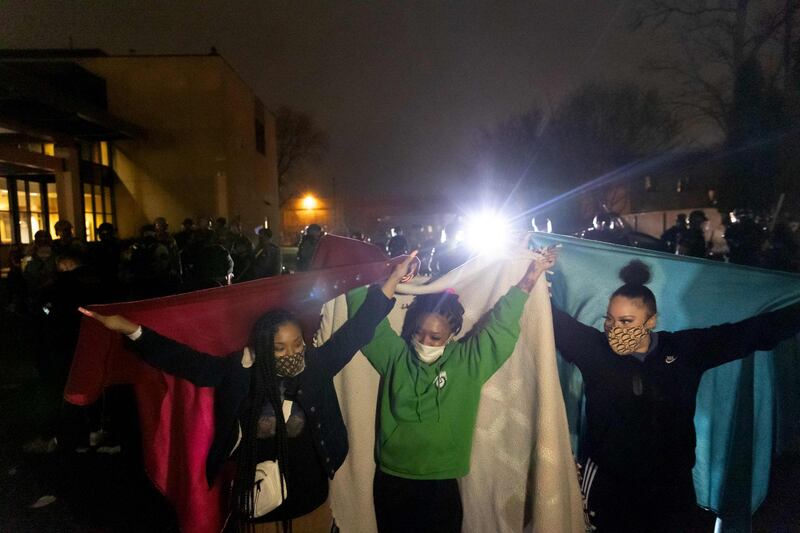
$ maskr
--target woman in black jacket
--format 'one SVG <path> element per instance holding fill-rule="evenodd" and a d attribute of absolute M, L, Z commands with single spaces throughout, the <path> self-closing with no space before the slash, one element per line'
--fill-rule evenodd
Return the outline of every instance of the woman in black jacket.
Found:
<path fill-rule="evenodd" d="M 327 533 L 331 526 L 329 511 L 324 504 L 328 496 L 328 481 L 343 462 L 348 450 L 347 435 L 332 379 L 372 337 L 376 326 L 391 311 L 395 287 L 409 272 L 413 254 L 395 268 L 382 287 L 372 286 L 363 307 L 320 347 L 306 347 L 298 320 L 287 311 L 269 311 L 254 324 L 248 346 L 225 357 L 218 357 L 198 352 L 117 315 L 105 316 L 80 308 L 82 313 L 99 321 L 108 329 L 127 335 L 135 351 L 148 363 L 166 372 L 188 380 L 197 385 L 215 387 L 215 434 L 206 462 L 206 475 L 210 486 L 214 482 L 229 456 L 235 463 L 232 500 L 232 513 L 240 529 L 259 529 L 261 523 L 272 523 L 272 531 L 280 523 L 291 529 L 290 521 L 303 517 L 296 523 L 295 530 Z M 279 506 L 267 514 L 254 518 L 256 465 L 265 460 L 276 460 L 285 484 L 285 498 Z"/>
<path fill-rule="evenodd" d="M 673 332 L 655 332 L 657 313 L 655 296 L 645 285 L 650 279 L 650 269 L 641 261 L 632 261 L 620 274 L 624 283 L 610 297 L 603 332 L 583 324 L 554 307 L 553 312 L 556 346 L 564 358 L 579 367 L 585 384 L 587 428 L 581 452 L 583 466 L 581 487 L 591 520 L 598 533 L 657 532 L 681 533 L 689 529 L 696 502 L 692 476 L 696 440 L 694 422 L 696 396 L 702 374 L 709 369 L 746 356 L 756 350 L 769 350 L 800 331 L 800 303 L 731 324 Z"/>

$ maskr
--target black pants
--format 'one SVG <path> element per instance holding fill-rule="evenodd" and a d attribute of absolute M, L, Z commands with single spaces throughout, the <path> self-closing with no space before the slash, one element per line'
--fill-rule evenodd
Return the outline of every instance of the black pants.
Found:
<path fill-rule="evenodd" d="M 690 530 L 696 511 L 696 501 L 691 472 L 668 479 L 631 480 L 608 474 L 589 460 L 584 470 L 584 482 L 581 487 L 590 514 L 590 521 L 597 528 L 595 533 L 683 533 Z"/>
<path fill-rule="evenodd" d="M 384 473 L 377 468 L 373 486 L 374 505 L 379 533 L 460 533 L 462 524 L 463 512 L 457 479 L 435 480 L 417 480 L 401 478 Z"/>

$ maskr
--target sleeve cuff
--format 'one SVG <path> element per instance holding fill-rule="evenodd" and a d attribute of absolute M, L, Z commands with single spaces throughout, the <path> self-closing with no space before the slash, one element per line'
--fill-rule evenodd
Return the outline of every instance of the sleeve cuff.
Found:
<path fill-rule="evenodd" d="M 517 302 L 521 302 L 524 306 L 524 302 L 526 302 L 530 295 L 530 294 L 520 289 L 517 285 L 513 285 L 506 294 L 512 301 Z"/>
<path fill-rule="evenodd" d="M 131 341 L 136 341 L 142 336 L 143 330 L 141 324 L 133 333 L 126 335 Z"/>

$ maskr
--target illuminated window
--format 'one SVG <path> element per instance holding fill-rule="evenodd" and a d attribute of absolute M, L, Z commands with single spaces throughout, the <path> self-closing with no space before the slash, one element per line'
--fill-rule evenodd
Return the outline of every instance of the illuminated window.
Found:
<path fill-rule="evenodd" d="M 97 229 L 103 222 L 114 223 L 113 200 L 113 192 L 110 185 L 100 185 L 87 182 L 83 182 L 83 198 L 84 216 L 86 228 L 86 237 L 87 241 L 95 241 Z"/>
<path fill-rule="evenodd" d="M 32 240 L 30 214 L 28 209 L 27 194 L 26 190 L 27 186 L 27 182 L 18 181 L 17 188 L 18 221 L 20 234 L 20 243 L 30 243 Z"/>
<path fill-rule="evenodd" d="M 55 183 L 46 183 L 47 199 L 47 209 L 49 216 L 49 228 L 51 236 L 55 236 L 55 224 L 59 219 L 58 200 Z"/>
<path fill-rule="evenodd" d="M 13 242 L 13 235 L 12 216 L 8 183 L 8 179 L 4 177 L 0 177 L 0 243 L 5 244 L 9 244 Z"/>
<path fill-rule="evenodd" d="M 40 181 L 16 180 L 17 196 L 18 220 L 20 235 L 20 242 L 26 244 L 32 242 L 34 234 L 41 229 L 46 229 L 45 220 L 45 212 L 42 200 L 42 185 Z"/>
<path fill-rule="evenodd" d="M 9 176 L 0 178 L 0 242 L 5 244 L 14 243 L 26 244 L 32 242 L 36 231 L 50 229 L 52 235 L 52 226 L 57 219 L 57 197 L 55 183 L 51 182 L 53 176 L 43 176 L 18 179 Z"/>
<path fill-rule="evenodd" d="M 96 229 L 94 217 L 95 210 L 94 209 L 94 196 L 92 193 L 93 184 L 89 183 L 83 183 L 83 192 L 84 214 L 86 230 L 86 238 L 89 242 L 95 240 Z"/>
<path fill-rule="evenodd" d="M 103 141 L 101 142 L 80 142 L 80 156 L 81 160 L 105 166 L 110 166 L 110 148 L 108 142 Z"/>

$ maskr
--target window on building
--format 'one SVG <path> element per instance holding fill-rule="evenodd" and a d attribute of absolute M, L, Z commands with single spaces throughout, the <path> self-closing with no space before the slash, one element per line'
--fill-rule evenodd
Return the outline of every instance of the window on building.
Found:
<path fill-rule="evenodd" d="M 5 244 L 19 243 L 26 244 L 32 242 L 34 235 L 37 231 L 48 228 L 53 236 L 53 226 L 58 219 L 57 194 L 53 176 L 42 176 L 21 178 L 7 177 L 0 177 L 0 243 Z"/>
<path fill-rule="evenodd" d="M 46 183 L 47 199 L 47 209 L 49 217 L 49 229 L 52 236 L 56 236 L 55 229 L 55 224 L 59 219 L 58 200 L 55 183 Z"/>
<path fill-rule="evenodd" d="M 95 211 L 94 204 L 94 197 L 92 193 L 93 184 L 89 183 L 83 183 L 83 190 L 84 216 L 86 228 L 86 239 L 89 241 L 95 241 L 96 229 L 94 222 L 94 215 Z"/>
<path fill-rule="evenodd" d="M 9 190 L 8 181 L 7 177 L 0 177 L 0 244 L 11 244 L 13 241 L 13 234 L 12 215 Z"/>
<path fill-rule="evenodd" d="M 109 166 L 110 162 L 109 155 L 109 147 L 107 142 L 103 141 L 99 143 L 100 158 L 99 163 L 104 166 Z"/>
<path fill-rule="evenodd" d="M 47 227 L 45 223 L 45 212 L 42 200 L 42 184 L 40 181 L 22 180 L 16 180 L 18 215 L 18 220 L 20 235 L 20 242 L 24 244 L 33 242 L 33 237 L 36 232 Z"/>
<path fill-rule="evenodd" d="M 81 160 L 105 166 L 110 166 L 110 148 L 108 143 L 104 141 L 100 142 L 84 142 L 86 141 L 80 143 L 80 156 Z"/>
<path fill-rule="evenodd" d="M 105 222 L 114 223 L 113 198 L 113 192 L 110 184 L 98 184 L 87 182 L 83 182 L 83 200 L 84 214 L 86 229 L 86 240 L 91 241 L 96 240 L 96 232 L 98 227 Z"/>

